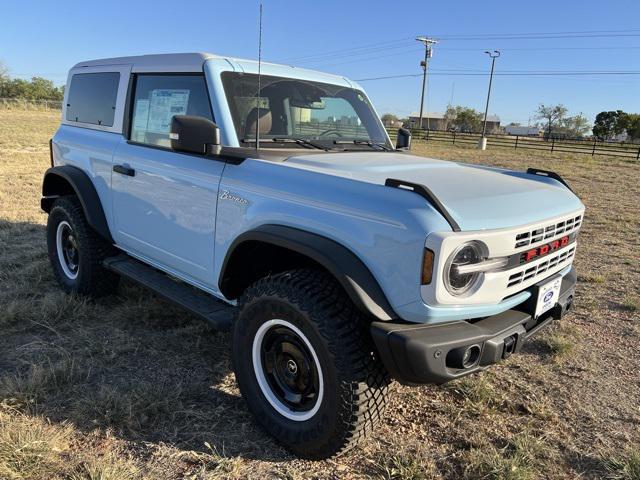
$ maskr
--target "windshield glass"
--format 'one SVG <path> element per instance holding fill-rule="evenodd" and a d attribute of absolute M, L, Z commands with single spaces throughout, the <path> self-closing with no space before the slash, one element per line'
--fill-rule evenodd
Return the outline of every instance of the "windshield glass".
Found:
<path fill-rule="evenodd" d="M 261 147 L 281 147 L 285 142 L 287 147 L 307 148 L 311 145 L 319 145 L 325 148 L 337 148 L 342 149 L 361 148 L 367 143 L 382 144 L 389 148 L 388 138 L 380 121 L 363 92 L 347 87 L 310 81 L 262 75 L 261 80 L 261 91 L 258 97 L 258 75 L 226 72 L 221 76 L 240 145 L 248 146 L 255 143 L 256 129 L 259 125 Z M 293 143 L 293 139 L 308 141 Z"/>

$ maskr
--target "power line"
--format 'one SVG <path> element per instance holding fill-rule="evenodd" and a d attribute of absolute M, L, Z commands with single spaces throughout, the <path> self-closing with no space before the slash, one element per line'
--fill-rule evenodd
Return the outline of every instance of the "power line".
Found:
<path fill-rule="evenodd" d="M 391 45 L 384 47 L 374 47 L 359 49 L 360 50 L 341 53 L 335 53 L 320 55 L 308 58 L 304 58 L 296 61 L 297 64 L 314 63 L 321 61 L 333 60 L 338 59 L 356 57 L 363 55 L 373 54 L 377 54 L 380 52 L 395 50 L 407 51 L 412 44 L 402 43 L 404 44 Z"/>
<path fill-rule="evenodd" d="M 601 30 L 579 31 L 544 32 L 518 33 L 496 34 L 468 34 L 434 35 L 435 39 L 446 40 L 466 41 L 475 40 L 507 40 L 530 39 L 597 38 L 640 37 L 640 29 L 626 29 L 624 30 Z M 402 38 L 341 49 L 294 57 L 285 58 L 281 61 L 310 61 L 319 57 L 329 57 L 353 55 L 375 51 L 397 48 L 411 44 L 412 36 Z"/>
<path fill-rule="evenodd" d="M 589 52 L 593 50 L 629 50 L 640 49 L 640 46 L 582 46 L 578 47 L 531 47 L 509 48 L 501 48 L 501 50 L 508 51 L 545 51 L 568 50 L 573 50 Z M 481 50 L 480 48 L 459 48 L 443 47 L 439 50 L 456 51 L 464 51 L 477 52 Z"/>
<path fill-rule="evenodd" d="M 422 48 L 409 48 L 401 52 L 397 52 L 382 54 L 371 55 L 360 58 L 352 58 L 342 61 L 325 63 L 324 60 L 318 60 L 319 64 L 312 60 L 301 63 L 312 63 L 311 68 L 322 68 L 357 63 L 377 61 L 382 58 L 398 57 L 416 53 L 422 51 Z M 500 51 L 560 51 L 564 50 L 573 51 L 584 51 L 585 54 L 595 50 L 600 50 L 604 51 L 611 50 L 635 50 L 640 49 L 640 46 L 613 46 L 609 47 L 589 46 L 584 47 L 558 47 L 540 48 L 536 47 L 526 48 L 500 48 Z M 479 53 L 484 50 L 480 48 L 452 48 L 442 47 L 438 50 L 453 51 L 465 51 Z"/>
<path fill-rule="evenodd" d="M 383 49 L 397 45 L 401 42 L 406 45 L 410 43 L 409 40 L 413 41 L 413 37 L 404 37 L 404 38 L 379 42 L 343 49 L 321 52 L 315 54 L 284 58 L 282 61 L 292 61 L 311 58 L 328 56 L 341 53 L 357 51 L 367 49 L 367 50 L 376 48 Z"/>
<path fill-rule="evenodd" d="M 640 75 L 640 71 L 502 71 L 494 74 L 494 76 L 584 76 L 607 75 Z M 488 76 L 489 72 L 467 71 L 445 71 L 431 70 L 429 75 L 458 76 Z M 355 81 L 360 82 L 381 80 L 403 78 L 413 78 L 422 76 L 421 72 L 420 74 L 407 74 L 386 76 L 357 79 Z"/>
<path fill-rule="evenodd" d="M 438 39 L 457 40 L 461 40 L 492 39 L 496 38 L 509 39 L 517 39 L 522 38 L 526 39 L 535 38 L 574 38 L 597 37 L 639 36 L 640 29 L 623 29 L 621 30 L 597 30 L 546 32 L 508 33 L 498 34 L 494 33 L 482 34 L 469 34 L 437 35 Z"/>

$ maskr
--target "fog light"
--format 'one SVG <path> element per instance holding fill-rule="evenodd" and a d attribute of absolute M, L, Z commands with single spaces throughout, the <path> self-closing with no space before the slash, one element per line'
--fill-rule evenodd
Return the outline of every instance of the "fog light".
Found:
<path fill-rule="evenodd" d="M 476 365 L 480 357 L 481 349 L 480 344 L 476 344 L 468 346 L 461 347 L 451 350 L 447 355 L 446 364 L 448 367 L 460 369 L 467 369 Z"/>

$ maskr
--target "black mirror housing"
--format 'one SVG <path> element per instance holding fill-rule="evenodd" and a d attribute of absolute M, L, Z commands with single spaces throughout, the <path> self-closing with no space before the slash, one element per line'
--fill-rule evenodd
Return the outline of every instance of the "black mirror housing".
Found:
<path fill-rule="evenodd" d="M 176 115 L 172 117 L 170 138 L 172 150 L 190 153 L 203 154 L 207 153 L 209 145 L 219 146 L 221 142 L 220 135 L 220 131 L 216 124 L 210 120 L 206 118 L 198 116 L 182 115 Z"/>
<path fill-rule="evenodd" d="M 402 128 L 399 128 L 397 135 L 396 145 L 396 149 L 403 150 L 411 150 L 411 142 L 412 136 L 410 130 Z"/>

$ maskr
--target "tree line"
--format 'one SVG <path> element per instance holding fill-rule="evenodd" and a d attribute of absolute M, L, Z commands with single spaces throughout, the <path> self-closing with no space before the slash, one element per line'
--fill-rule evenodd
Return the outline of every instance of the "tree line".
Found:
<path fill-rule="evenodd" d="M 626 133 L 629 140 L 640 140 L 640 114 L 627 113 L 621 110 L 615 111 L 604 111 L 599 113 L 596 117 L 593 132 L 594 136 L 602 140 L 610 140 Z"/>
<path fill-rule="evenodd" d="M 18 98 L 30 100 L 55 100 L 62 101 L 64 94 L 64 86 L 56 87 L 52 81 L 44 78 L 35 76 L 28 80 L 10 77 L 7 69 L 4 65 L 0 64 L 0 98 Z"/>
<path fill-rule="evenodd" d="M 598 114 L 592 126 L 584 114 L 569 115 L 568 109 L 562 104 L 552 105 L 540 104 L 532 117 L 538 121 L 533 126 L 539 128 L 546 139 L 583 138 L 590 133 L 599 140 L 613 140 L 626 133 L 626 139 L 633 141 L 640 140 L 640 114 L 627 113 L 620 110 L 604 112 Z M 440 129 L 465 133 L 477 133 L 482 131 L 483 113 L 469 107 L 449 105 L 440 123 Z M 382 116 L 382 121 L 386 123 L 397 121 L 406 126 L 411 126 L 410 118 L 399 118 L 392 114 L 387 113 Z M 520 126 L 520 123 L 512 123 L 508 125 Z"/>

